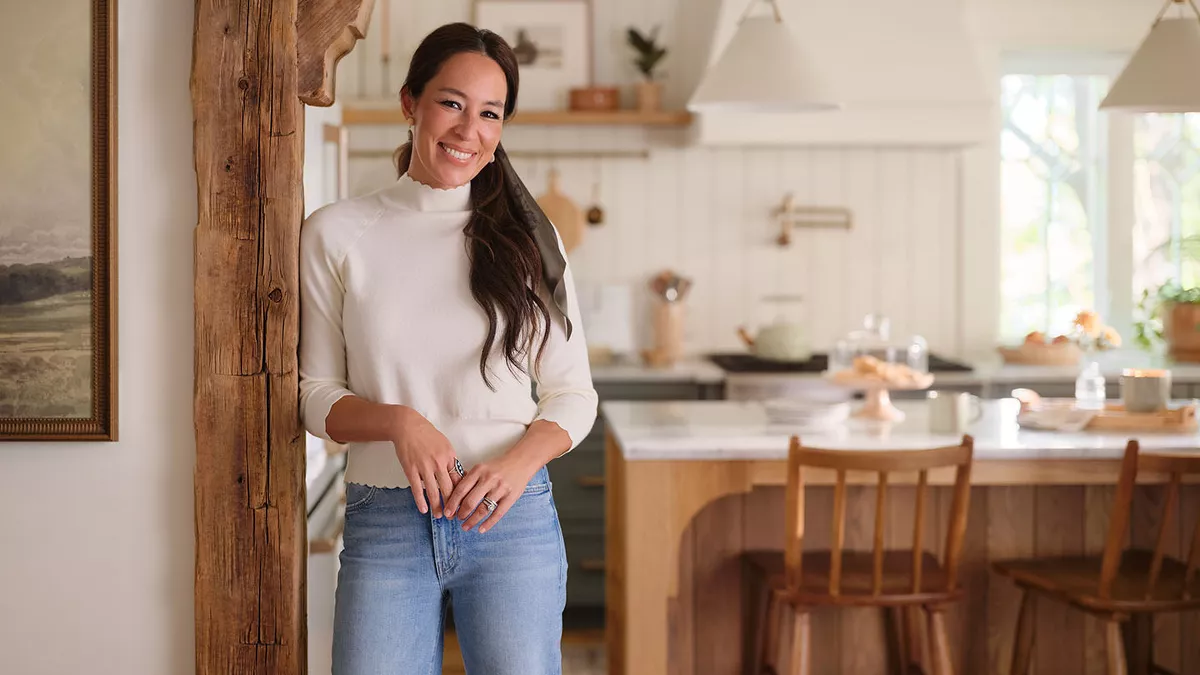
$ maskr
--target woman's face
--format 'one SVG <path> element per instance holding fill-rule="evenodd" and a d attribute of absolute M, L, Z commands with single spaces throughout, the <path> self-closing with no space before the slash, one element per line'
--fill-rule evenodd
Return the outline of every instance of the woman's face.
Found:
<path fill-rule="evenodd" d="M 402 104 L 407 118 L 413 120 L 413 151 L 408 172 L 413 179 L 435 188 L 448 189 L 468 183 L 493 157 L 501 136 L 507 87 L 503 71 L 497 63 L 485 55 L 474 53 L 460 53 L 447 60 L 436 75 L 428 83 L 419 99 L 415 99 L 406 91 L 402 91 Z"/>

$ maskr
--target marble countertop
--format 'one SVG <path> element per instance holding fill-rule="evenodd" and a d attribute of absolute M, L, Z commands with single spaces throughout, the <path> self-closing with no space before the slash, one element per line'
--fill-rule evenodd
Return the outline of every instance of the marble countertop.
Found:
<path fill-rule="evenodd" d="M 772 423 L 762 403 L 727 401 L 678 401 L 648 402 L 608 401 L 601 403 L 601 413 L 628 460 L 785 460 L 791 434 L 799 434 L 805 444 L 835 449 L 883 450 L 924 448 L 956 444 L 961 437 L 929 433 L 929 405 L 924 401 L 893 401 L 907 416 L 899 423 L 870 422 L 853 418 L 829 428 L 816 430 Z M 1130 435 L 1121 433 L 1037 431 L 1019 428 L 1015 419 L 1020 405 L 1015 399 L 982 400 L 982 416 L 966 430 L 974 438 L 976 460 L 1085 459 L 1120 459 Z M 1137 436 L 1143 449 L 1200 453 L 1200 434 L 1151 433 Z"/>

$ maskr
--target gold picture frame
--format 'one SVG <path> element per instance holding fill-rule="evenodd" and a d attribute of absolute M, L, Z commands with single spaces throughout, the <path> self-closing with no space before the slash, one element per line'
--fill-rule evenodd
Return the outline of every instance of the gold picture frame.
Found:
<path fill-rule="evenodd" d="M 7 177 L 0 192 L 0 440 L 117 441 L 116 124 L 116 0 L 92 0 L 87 16 L 73 3 L 9 3 L 0 13 L 0 24 L 8 28 L 10 57 L 29 53 L 33 40 L 62 51 L 29 59 L 3 59 L 15 72 L 15 83 L 0 106 L 10 139 L 20 139 L 8 165 L 0 164 Z M 91 67 L 85 68 L 71 49 L 88 49 Z M 90 103 L 88 116 L 77 115 L 85 100 Z M 84 134 L 90 134 L 90 143 L 75 142 Z"/>

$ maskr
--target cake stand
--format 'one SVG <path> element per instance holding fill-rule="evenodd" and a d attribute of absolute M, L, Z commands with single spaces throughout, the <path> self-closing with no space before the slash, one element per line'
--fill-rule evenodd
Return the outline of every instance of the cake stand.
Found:
<path fill-rule="evenodd" d="M 844 372 L 826 375 L 826 379 L 835 384 L 851 390 L 864 392 L 864 404 L 850 415 L 855 418 L 877 421 L 900 422 L 905 418 L 905 414 L 892 403 L 889 392 L 893 390 L 900 391 L 913 391 L 926 389 L 932 385 L 934 378 L 932 374 L 922 373 L 918 377 L 902 380 L 890 380 L 878 377 L 864 376 Z"/>

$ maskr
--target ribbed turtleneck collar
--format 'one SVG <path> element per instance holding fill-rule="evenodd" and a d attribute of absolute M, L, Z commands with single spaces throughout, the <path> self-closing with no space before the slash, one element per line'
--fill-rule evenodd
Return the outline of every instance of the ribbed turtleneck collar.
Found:
<path fill-rule="evenodd" d="M 460 212 L 470 210 L 470 183 L 448 189 L 438 189 L 418 182 L 405 173 L 397 181 L 394 186 L 386 191 L 388 198 L 405 208 L 422 212 Z"/>

